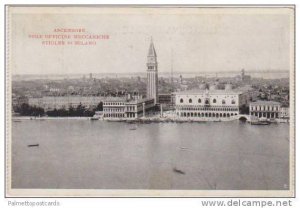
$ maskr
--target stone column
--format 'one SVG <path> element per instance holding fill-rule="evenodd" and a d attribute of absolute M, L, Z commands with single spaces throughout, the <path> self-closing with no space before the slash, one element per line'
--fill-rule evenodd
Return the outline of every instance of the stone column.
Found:
<path fill-rule="evenodd" d="M 160 104 L 160 107 L 161 115 L 159 116 L 163 117 L 163 109 L 162 104 Z"/>

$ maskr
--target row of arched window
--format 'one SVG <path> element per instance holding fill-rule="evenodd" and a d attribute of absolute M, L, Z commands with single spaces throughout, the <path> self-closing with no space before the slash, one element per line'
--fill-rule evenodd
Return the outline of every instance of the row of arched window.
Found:
<path fill-rule="evenodd" d="M 115 113 L 111 114 L 105 114 L 102 116 L 107 117 L 118 118 L 123 117 L 121 118 L 125 117 L 125 114 L 121 113 L 122 114 L 118 113 Z"/>
<path fill-rule="evenodd" d="M 106 112 L 123 112 L 126 110 L 123 108 L 104 108 L 103 111 Z"/>
<path fill-rule="evenodd" d="M 202 107 L 190 107 L 185 106 L 181 107 L 176 107 L 176 110 L 183 111 L 236 111 L 240 110 L 238 108 L 224 107 L 208 107 L 210 108 Z"/>
<path fill-rule="evenodd" d="M 178 116 L 183 117 L 216 117 L 214 118 L 225 117 L 235 116 L 238 114 L 236 113 L 198 113 L 196 112 L 192 113 L 194 112 L 188 113 L 184 112 L 182 113 L 177 113 Z"/>
<path fill-rule="evenodd" d="M 279 110 L 279 106 L 267 106 L 261 105 L 263 106 L 250 106 L 250 110 L 255 111 L 277 111 Z"/>
<path fill-rule="evenodd" d="M 209 104 L 209 100 L 207 98 L 205 101 L 205 104 Z M 236 104 L 235 100 L 233 100 L 235 99 L 231 100 L 231 104 Z M 218 100 L 214 99 L 213 98 L 212 103 L 217 103 L 217 101 Z M 184 101 L 182 97 L 180 100 L 180 103 L 183 103 Z M 189 103 L 193 103 L 193 101 L 190 97 L 189 102 Z M 202 103 L 202 101 L 199 97 L 198 102 L 198 103 Z M 226 101 L 224 100 L 222 100 L 222 104 L 226 104 Z"/>
<path fill-rule="evenodd" d="M 124 103 L 120 102 L 104 102 L 104 105 L 124 105 Z"/>
<path fill-rule="evenodd" d="M 272 118 L 277 118 L 279 117 L 279 113 L 273 112 L 251 112 L 251 115 L 254 116 L 258 117 L 261 118 L 259 117 Z"/>

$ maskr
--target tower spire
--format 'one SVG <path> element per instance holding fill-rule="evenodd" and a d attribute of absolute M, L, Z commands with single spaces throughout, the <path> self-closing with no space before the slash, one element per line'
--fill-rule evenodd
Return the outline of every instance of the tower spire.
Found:
<path fill-rule="evenodd" d="M 157 55 L 156 54 L 156 53 L 153 42 L 152 35 L 151 37 L 150 46 L 148 52 L 148 57 L 155 57 L 155 59 Z"/>

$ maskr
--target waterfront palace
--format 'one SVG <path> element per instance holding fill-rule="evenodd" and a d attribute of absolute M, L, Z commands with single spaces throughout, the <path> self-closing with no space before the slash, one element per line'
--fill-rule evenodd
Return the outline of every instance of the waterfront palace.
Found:
<path fill-rule="evenodd" d="M 114 97 L 116 98 L 111 98 L 103 103 L 103 117 L 108 119 L 113 118 L 137 118 L 142 116 L 145 117 L 146 113 L 153 109 L 154 105 L 155 106 L 154 102 L 155 102 L 153 98 L 138 99 L 134 99 L 128 98 L 127 99 L 120 97 Z"/>
<path fill-rule="evenodd" d="M 254 102 L 251 102 L 250 105 L 249 109 L 250 111 L 250 115 L 253 116 L 260 118 L 264 117 L 265 118 L 271 118 L 288 117 L 287 113 L 286 112 L 286 108 L 282 108 L 284 113 L 284 115 L 281 115 L 280 112 L 282 111 L 281 108 L 281 103 L 272 101 L 258 101 Z"/>
<path fill-rule="evenodd" d="M 218 89 L 218 85 L 213 84 L 208 87 L 205 83 L 198 89 L 179 92 L 174 93 L 175 97 L 175 110 L 178 117 L 193 118 L 206 117 L 215 118 L 219 118 L 230 117 L 238 115 L 240 112 L 241 107 L 249 105 L 249 95 L 248 91 L 244 91 L 237 89 L 233 89 L 231 84 L 227 84 L 224 89 Z"/>

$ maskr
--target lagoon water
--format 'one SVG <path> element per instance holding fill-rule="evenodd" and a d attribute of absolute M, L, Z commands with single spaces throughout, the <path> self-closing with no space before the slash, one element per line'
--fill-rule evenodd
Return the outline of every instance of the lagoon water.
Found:
<path fill-rule="evenodd" d="M 289 188 L 289 124 L 272 124 L 268 126 L 255 126 L 239 121 L 228 122 L 194 123 L 168 123 L 132 124 L 114 122 L 62 119 L 60 120 L 22 120 L 22 122 L 12 122 L 12 188 L 83 189 L 167 189 L 228 190 L 284 190 Z M 28 147 L 29 144 L 39 144 L 39 147 Z M 183 171 L 178 172 L 173 169 Z"/>

